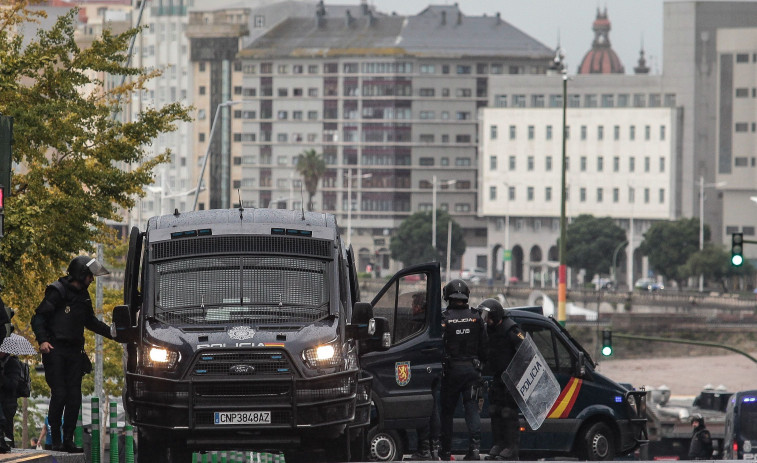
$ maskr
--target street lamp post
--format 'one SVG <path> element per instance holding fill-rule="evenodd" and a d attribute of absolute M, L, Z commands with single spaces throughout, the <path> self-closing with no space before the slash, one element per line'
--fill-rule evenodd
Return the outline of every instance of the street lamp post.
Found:
<path fill-rule="evenodd" d="M 703 251 L 703 241 L 704 237 L 703 230 L 704 194 L 704 188 L 717 188 L 725 185 L 726 182 L 706 183 L 705 185 L 703 176 L 700 174 L 699 181 L 699 250 Z M 703 274 L 700 272 L 698 284 L 698 291 L 703 293 Z"/>
<path fill-rule="evenodd" d="M 198 201 L 199 193 L 200 193 L 204 175 L 210 154 L 213 137 L 219 118 L 220 112 L 222 107 L 228 107 L 242 102 L 240 101 L 235 101 L 227 100 L 217 106 L 210 132 L 208 139 L 208 143 L 201 171 L 198 179 L 198 183 L 195 191 L 194 202 L 192 210 L 196 210 Z"/>
<path fill-rule="evenodd" d="M 437 178 L 436 175 L 432 176 L 432 247 L 436 253 L 436 245 L 437 241 L 436 236 L 436 196 Z M 442 185 L 450 185 L 455 184 L 458 180 L 453 179 L 451 180 L 446 180 L 441 182 Z"/>
<path fill-rule="evenodd" d="M 506 202 L 505 225 L 505 243 L 504 241 L 505 248 L 504 252 L 506 253 L 510 251 L 510 240 L 509 236 L 510 230 L 509 231 L 510 226 L 509 197 L 510 197 L 509 192 L 510 186 L 508 182 L 504 182 L 505 189 L 504 193 Z M 503 272 L 506 286 L 510 284 L 510 261 L 503 259 L 503 267 L 504 265 Z"/>
<path fill-rule="evenodd" d="M 558 321 L 561 325 L 565 325 L 566 319 L 567 274 L 566 255 L 566 242 L 567 236 L 566 229 L 567 225 L 566 220 L 566 144 L 567 135 L 566 133 L 567 93 L 567 84 L 568 80 L 567 69 L 563 65 L 562 74 L 563 83 L 562 140 L 561 199 L 560 232 L 559 253 L 558 288 Z"/>
<path fill-rule="evenodd" d="M 348 246 L 351 245 L 352 221 L 352 184 L 355 178 L 360 178 L 360 179 L 373 177 L 371 173 L 368 173 L 360 175 L 351 175 L 352 169 L 350 168 L 347 176 L 348 190 L 347 197 L 348 195 L 347 205 L 348 213 L 347 238 Z"/>

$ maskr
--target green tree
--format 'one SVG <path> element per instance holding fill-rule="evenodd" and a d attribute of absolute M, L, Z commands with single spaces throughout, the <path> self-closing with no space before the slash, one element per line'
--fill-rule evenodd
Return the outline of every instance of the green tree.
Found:
<path fill-rule="evenodd" d="M 666 278 L 677 282 L 679 289 L 682 289 L 684 282 L 688 276 L 692 276 L 686 264 L 690 257 L 699 251 L 699 218 L 684 218 L 674 221 L 656 222 L 644 234 L 644 238 L 639 248 L 642 253 L 648 257 L 651 268 Z M 705 224 L 703 229 L 705 242 L 710 241 L 710 228 Z"/>
<path fill-rule="evenodd" d="M 722 287 L 723 291 L 727 291 L 726 278 L 730 273 L 730 255 L 723 246 L 718 246 L 711 243 L 706 243 L 701 251 L 697 251 L 688 258 L 682 269 L 682 273 L 689 277 L 698 277 L 701 273 L 705 281 L 713 281 L 718 283 Z"/>
<path fill-rule="evenodd" d="M 611 217 L 597 218 L 591 215 L 580 215 L 568 224 L 566 231 L 566 264 L 574 269 L 586 269 L 585 281 L 589 281 L 595 274 L 606 274 L 610 272 L 613 253 L 617 246 L 626 241 L 626 232 L 617 225 Z"/>
<path fill-rule="evenodd" d="M 59 276 L 72 256 L 83 251 L 92 252 L 94 242 L 111 242 L 115 234 L 105 221 L 122 221 L 120 212 L 134 207 L 136 197 L 144 195 L 143 186 L 152 183 L 154 167 L 168 160 L 171 152 L 162 152 L 150 158 L 149 145 L 158 135 L 175 130 L 176 121 L 190 121 L 187 108 L 178 103 L 142 109 L 132 121 L 122 121 L 115 115 L 131 94 L 142 91 L 146 82 L 157 73 L 127 65 L 128 43 L 138 31 L 134 28 L 116 36 L 107 30 L 84 50 L 75 41 L 76 8 L 59 18 L 51 28 L 38 30 L 35 37 L 25 37 L 19 33 L 35 14 L 23 0 L 0 12 L 0 113 L 14 117 L 13 162 L 20 167 L 13 174 L 11 195 L 5 203 L 5 235 L 0 252 L 4 301 L 18 308 L 22 334 L 31 335 L 27 323 L 47 284 Z M 122 86 L 105 88 L 105 76 L 128 76 L 128 82 Z"/>
<path fill-rule="evenodd" d="M 303 178 L 309 196 L 308 203 L 308 210 L 313 211 L 313 197 L 315 196 L 320 178 L 323 176 L 326 170 L 326 164 L 321 154 L 317 153 L 314 149 L 308 149 L 299 154 L 296 167 L 297 170 Z"/>
<path fill-rule="evenodd" d="M 403 221 L 398 228 L 390 243 L 390 249 L 392 258 L 401 262 L 406 266 L 432 261 L 446 262 L 447 235 L 448 223 L 452 221 L 451 252 L 453 261 L 462 256 L 466 248 L 461 227 L 451 217 L 446 211 L 437 210 L 437 222 L 436 233 L 437 249 L 433 250 L 431 237 L 432 225 L 432 211 L 416 212 Z"/>

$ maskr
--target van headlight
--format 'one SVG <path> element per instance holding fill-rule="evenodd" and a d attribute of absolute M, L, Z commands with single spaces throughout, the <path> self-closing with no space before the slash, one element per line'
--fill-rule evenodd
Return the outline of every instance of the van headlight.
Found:
<path fill-rule="evenodd" d="M 319 345 L 306 349 L 302 353 L 303 360 L 308 367 L 313 369 L 330 368 L 336 367 L 340 365 L 342 361 L 341 349 L 335 340 L 331 342 Z"/>
<path fill-rule="evenodd" d="M 141 347 L 140 363 L 143 367 L 148 368 L 167 370 L 174 370 L 178 363 L 180 356 L 178 352 L 158 346 L 148 346 L 150 345 Z"/>

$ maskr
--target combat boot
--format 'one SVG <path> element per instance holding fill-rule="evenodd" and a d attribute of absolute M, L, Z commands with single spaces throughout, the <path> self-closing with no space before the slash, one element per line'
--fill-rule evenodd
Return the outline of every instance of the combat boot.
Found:
<path fill-rule="evenodd" d="M 417 451 L 410 456 L 411 460 L 416 461 L 423 461 L 432 460 L 432 457 L 430 445 L 428 439 L 424 439 L 419 442 L 419 446 Z"/>
<path fill-rule="evenodd" d="M 62 444 L 62 449 L 61 450 L 67 453 L 83 453 L 83 448 L 81 447 L 77 447 L 73 441 L 72 439 L 65 439 Z"/>
<path fill-rule="evenodd" d="M 4 434 L 0 434 L 0 454 L 10 453 L 11 452 L 11 448 L 5 439 Z M 0 429 L 0 432 L 2 432 L 2 429 Z"/>
<path fill-rule="evenodd" d="M 440 451 L 440 442 L 438 439 L 434 440 L 432 438 L 431 446 L 431 450 L 432 460 L 435 461 L 439 461 L 441 460 Z"/>

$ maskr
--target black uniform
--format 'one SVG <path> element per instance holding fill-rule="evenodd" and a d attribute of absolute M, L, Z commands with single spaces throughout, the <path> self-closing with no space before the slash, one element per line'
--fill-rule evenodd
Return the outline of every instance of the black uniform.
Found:
<path fill-rule="evenodd" d="M 449 307 L 444 313 L 443 322 L 443 332 L 445 351 L 445 361 L 443 377 L 441 385 L 442 454 L 446 456 L 450 454 L 453 428 L 453 414 L 461 394 L 465 411 L 465 419 L 469 434 L 469 454 L 477 454 L 480 446 L 480 417 L 478 407 L 478 393 L 481 383 L 481 365 L 486 359 L 486 349 L 487 337 L 483 320 L 478 312 L 469 308 L 467 303 L 456 308 Z"/>
<path fill-rule="evenodd" d="M 489 411 L 491 423 L 493 446 L 490 452 L 491 459 L 517 459 L 519 451 L 519 436 L 518 407 L 501 378 L 502 374 L 507 368 L 524 338 L 523 334 L 517 324 L 507 316 L 497 325 L 487 325 L 488 341 L 488 362 L 485 368 L 486 373 L 492 375 L 492 382 L 489 388 Z"/>
<path fill-rule="evenodd" d="M 702 419 L 693 431 L 688 456 L 692 460 L 707 460 L 712 459 L 713 448 L 712 439 L 709 431 L 705 426 Z"/>
<path fill-rule="evenodd" d="M 63 428 L 63 440 L 72 440 L 82 400 L 81 387 L 82 375 L 91 372 L 91 365 L 84 352 L 84 327 L 112 340 L 109 326 L 96 318 L 89 293 L 87 289 L 78 289 L 70 283 L 70 277 L 63 277 L 47 287 L 43 301 L 40 303 L 32 320 L 32 326 L 38 343 L 48 342 L 54 347 L 50 353 L 42 355 L 45 372 L 45 378 L 51 390 L 51 396 L 49 410 L 49 420 L 53 445 L 60 445 L 60 430 L 64 413 Z"/>
<path fill-rule="evenodd" d="M 6 355 L 0 359 L 0 440 L 4 434 L 11 442 L 10 447 L 15 447 L 13 428 L 13 423 L 17 408 L 18 389 L 21 377 L 22 366 L 19 359 L 15 356 L 11 355 Z M 4 449 L 6 445 L 0 445 Z"/>

